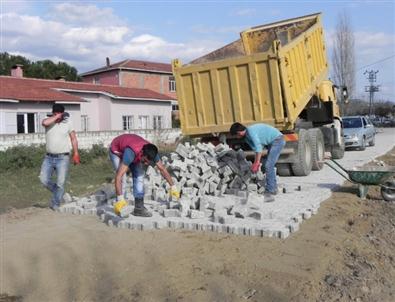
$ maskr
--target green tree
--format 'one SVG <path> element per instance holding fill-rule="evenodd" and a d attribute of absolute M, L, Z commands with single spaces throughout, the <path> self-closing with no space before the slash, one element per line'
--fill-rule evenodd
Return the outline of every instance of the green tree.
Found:
<path fill-rule="evenodd" d="M 0 75 L 10 75 L 10 72 L 13 65 L 19 64 L 23 65 L 24 72 L 24 76 L 32 78 L 52 79 L 56 79 L 60 77 L 64 77 L 68 81 L 80 81 L 77 69 L 71 66 L 64 62 L 58 62 L 57 64 L 50 60 L 45 60 L 33 62 L 22 56 L 11 55 L 6 52 L 0 54 Z"/>

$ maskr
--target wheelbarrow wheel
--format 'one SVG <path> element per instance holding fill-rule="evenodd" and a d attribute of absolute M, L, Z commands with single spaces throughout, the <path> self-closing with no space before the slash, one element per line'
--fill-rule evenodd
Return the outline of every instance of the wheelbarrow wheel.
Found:
<path fill-rule="evenodd" d="M 384 183 L 381 187 L 381 194 L 384 200 L 387 201 L 395 201 L 395 180 L 391 181 L 388 181 Z"/>

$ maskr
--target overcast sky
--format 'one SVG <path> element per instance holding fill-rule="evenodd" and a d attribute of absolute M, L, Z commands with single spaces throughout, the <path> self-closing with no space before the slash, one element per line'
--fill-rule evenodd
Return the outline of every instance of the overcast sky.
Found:
<path fill-rule="evenodd" d="M 187 62 L 239 38 L 240 31 L 258 25 L 318 12 L 322 12 L 329 60 L 338 13 L 345 11 L 349 15 L 356 42 L 357 86 L 357 96 L 367 99 L 364 86 L 368 84 L 363 71 L 368 70 L 378 70 L 377 79 L 380 89 L 377 98 L 395 101 L 395 39 L 394 0 L 380 1 L 341 1 L 337 0 L 325 1 L 239 1 L 129 1 L 36 1 L 0 0 L 1 52 L 23 55 L 32 60 L 50 59 L 56 61 L 64 61 L 77 68 L 80 73 L 97 68 L 105 65 L 105 58 L 109 57 L 112 63 L 126 59 L 138 59 L 168 63 L 175 58 L 180 58 L 183 62 Z"/>

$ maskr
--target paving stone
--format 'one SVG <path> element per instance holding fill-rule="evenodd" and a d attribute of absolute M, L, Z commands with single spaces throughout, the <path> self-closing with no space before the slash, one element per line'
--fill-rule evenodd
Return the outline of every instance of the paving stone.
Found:
<path fill-rule="evenodd" d="M 73 200 L 70 194 L 69 193 L 65 193 L 63 196 L 63 199 L 64 203 L 67 203 L 65 204 L 73 202 Z"/>
<path fill-rule="evenodd" d="M 205 218 L 205 212 L 196 210 L 191 210 L 190 213 L 190 218 L 193 219 L 201 219 Z"/>
<path fill-rule="evenodd" d="M 306 211 L 302 213 L 302 215 L 303 219 L 307 219 L 311 218 L 311 212 L 310 211 Z"/>
<path fill-rule="evenodd" d="M 167 218 L 170 217 L 181 217 L 181 212 L 177 209 L 165 209 L 163 212 L 163 216 Z"/>

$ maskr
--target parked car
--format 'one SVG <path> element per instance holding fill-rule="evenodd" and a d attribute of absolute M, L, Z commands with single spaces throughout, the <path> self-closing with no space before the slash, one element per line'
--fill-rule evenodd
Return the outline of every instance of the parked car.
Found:
<path fill-rule="evenodd" d="M 375 128 L 371 121 L 367 117 L 361 116 L 347 116 L 342 118 L 344 134 L 345 146 L 347 148 L 357 148 L 364 151 L 367 145 L 371 146 L 375 146 L 375 135 L 376 133 Z"/>

